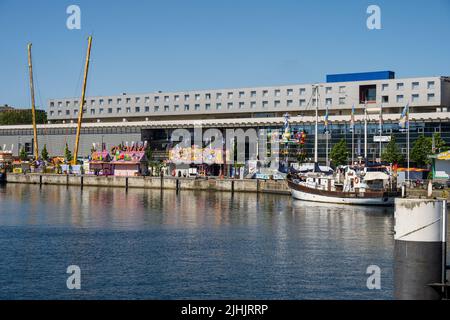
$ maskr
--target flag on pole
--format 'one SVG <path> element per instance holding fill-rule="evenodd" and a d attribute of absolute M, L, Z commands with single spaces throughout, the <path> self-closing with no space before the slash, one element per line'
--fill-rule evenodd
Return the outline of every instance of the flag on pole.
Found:
<path fill-rule="evenodd" d="M 351 126 L 352 130 L 354 130 L 355 122 L 355 107 L 353 103 L 351 114 Z"/>
<path fill-rule="evenodd" d="M 381 135 L 382 132 L 383 120 L 382 111 L 382 107 L 380 108 L 379 119 L 379 129 Z"/>
<path fill-rule="evenodd" d="M 329 116 L 328 109 L 327 107 L 326 112 L 324 119 L 324 125 L 325 125 L 324 129 L 324 133 L 328 132 L 328 126 L 329 122 L 328 118 Z"/>
<path fill-rule="evenodd" d="M 410 103 L 406 104 L 404 108 L 400 117 L 399 123 L 399 127 L 402 129 L 406 129 L 409 128 L 409 104 Z"/>

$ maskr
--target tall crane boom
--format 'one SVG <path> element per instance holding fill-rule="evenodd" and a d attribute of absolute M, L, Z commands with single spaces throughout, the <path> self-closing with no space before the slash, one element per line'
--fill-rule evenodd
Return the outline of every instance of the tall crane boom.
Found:
<path fill-rule="evenodd" d="M 92 36 L 88 36 L 88 45 L 86 57 L 84 75 L 83 82 L 82 93 L 79 110 L 77 129 L 76 136 L 73 158 L 72 164 L 76 165 L 77 163 L 78 151 L 79 145 L 79 141 L 81 129 L 82 120 L 83 116 L 83 109 L 85 102 L 85 96 L 87 81 L 89 65 L 92 40 Z"/>
<path fill-rule="evenodd" d="M 29 73 L 29 77 L 31 96 L 31 103 L 32 119 L 33 131 L 34 141 L 33 145 L 34 157 L 37 162 L 39 155 L 38 142 L 37 133 L 36 118 L 35 103 L 34 86 L 33 77 L 32 60 L 32 56 L 31 51 L 32 45 L 30 42 L 28 45 L 28 61 Z"/>

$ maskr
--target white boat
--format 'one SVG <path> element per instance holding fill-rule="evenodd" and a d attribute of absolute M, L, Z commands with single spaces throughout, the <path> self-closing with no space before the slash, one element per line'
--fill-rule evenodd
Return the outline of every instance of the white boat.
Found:
<path fill-rule="evenodd" d="M 399 194 L 395 191 L 391 191 L 386 188 L 387 184 L 388 175 L 382 172 L 372 173 L 367 173 L 367 180 L 361 175 L 357 175 L 355 171 L 349 169 L 344 175 L 342 183 L 340 175 L 326 175 L 319 172 L 315 172 L 298 175 L 294 174 L 288 175 L 287 181 L 293 198 L 299 200 L 327 203 L 358 205 L 392 206 L 394 203 L 394 198 Z M 375 189 L 370 187 L 369 184 L 378 187 Z"/>
<path fill-rule="evenodd" d="M 318 163 L 318 126 L 319 92 L 319 86 L 316 85 L 312 90 L 316 95 L 316 102 L 314 157 L 314 162 L 312 170 L 308 167 L 307 172 L 297 171 L 288 175 L 287 180 L 293 198 L 298 200 L 337 204 L 360 205 L 391 206 L 394 204 L 394 198 L 398 196 L 398 192 L 389 190 L 390 184 L 390 179 L 389 175 L 383 172 L 366 172 L 367 168 L 358 172 L 349 167 L 345 167 L 345 171 L 341 172 L 340 170 L 333 172 L 327 169 L 325 171 Z M 365 121 L 365 159 L 367 159 L 367 121 Z M 327 147 L 327 163 L 328 161 L 328 145 Z M 328 144 L 328 133 L 327 136 L 326 134 Z"/>

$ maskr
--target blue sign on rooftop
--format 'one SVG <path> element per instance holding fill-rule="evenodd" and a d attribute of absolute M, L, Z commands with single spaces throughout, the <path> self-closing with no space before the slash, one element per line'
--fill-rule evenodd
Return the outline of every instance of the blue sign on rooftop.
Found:
<path fill-rule="evenodd" d="M 375 72 L 352 73 L 342 74 L 332 74 L 326 76 L 326 83 L 339 82 L 362 81 L 378 80 L 395 79 L 395 72 L 391 71 L 377 71 Z"/>

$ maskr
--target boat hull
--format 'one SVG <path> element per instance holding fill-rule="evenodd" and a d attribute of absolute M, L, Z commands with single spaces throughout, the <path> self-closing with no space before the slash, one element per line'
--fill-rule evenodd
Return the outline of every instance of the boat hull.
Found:
<path fill-rule="evenodd" d="M 351 205 L 363 205 L 386 206 L 393 206 L 394 202 L 395 196 L 386 192 L 367 192 L 363 193 L 349 192 L 342 192 L 318 190 L 299 185 L 289 181 L 288 183 L 291 190 L 292 198 L 299 200 L 326 203 L 344 204 Z"/>

